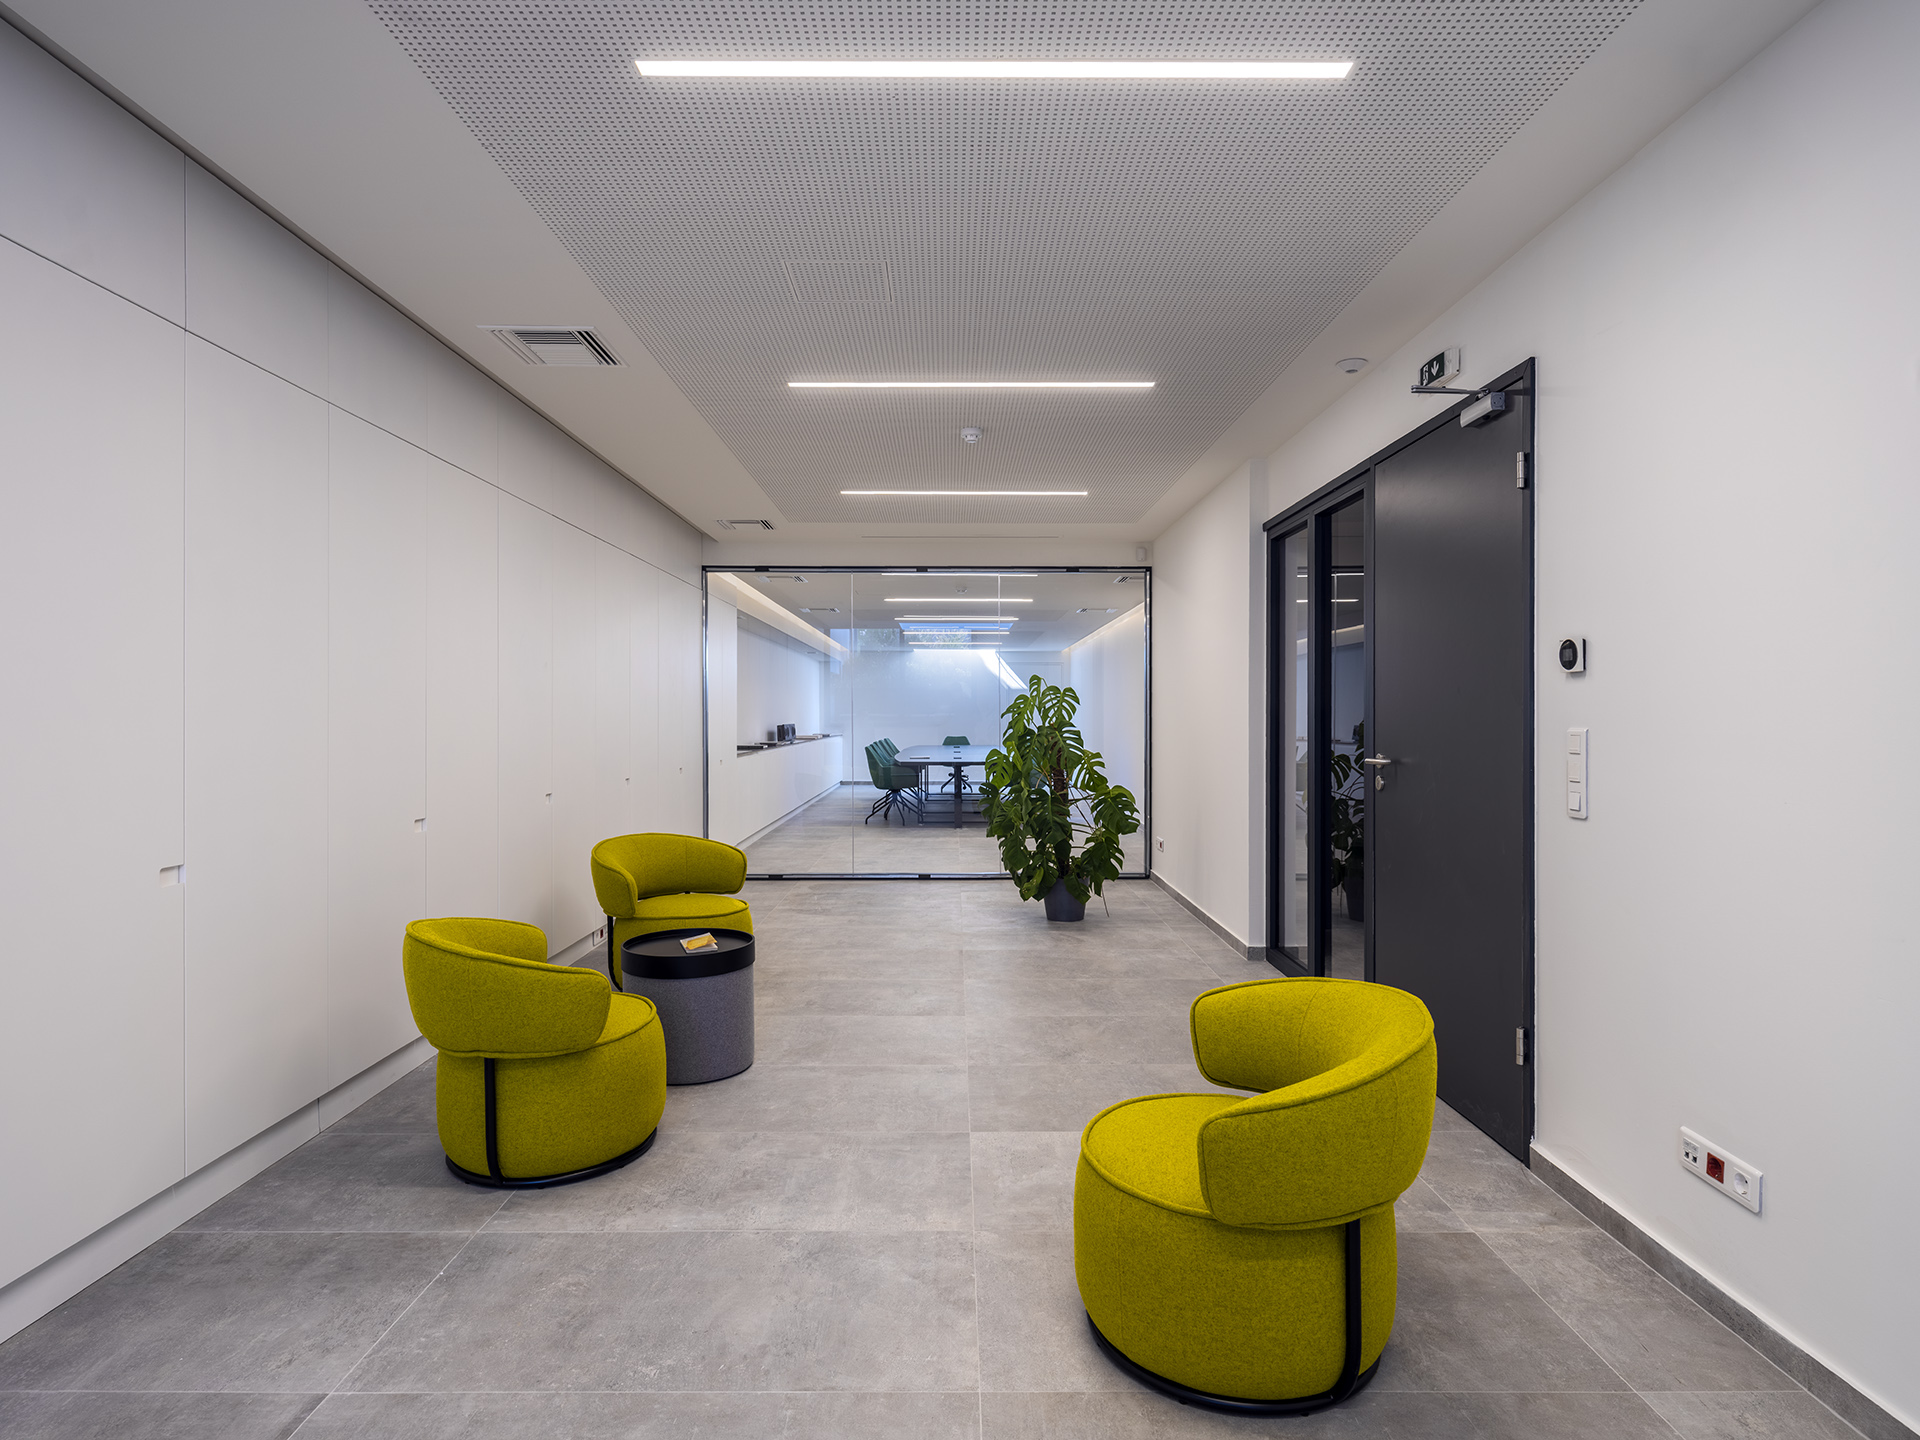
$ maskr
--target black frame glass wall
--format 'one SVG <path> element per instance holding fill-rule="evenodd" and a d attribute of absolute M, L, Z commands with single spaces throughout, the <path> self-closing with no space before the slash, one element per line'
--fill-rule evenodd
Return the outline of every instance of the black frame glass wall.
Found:
<path fill-rule="evenodd" d="M 997 841 L 988 835 L 978 795 L 987 755 L 1001 744 L 1004 709 L 1035 678 L 1077 692 L 1076 723 L 1109 781 L 1134 792 L 1141 828 L 1123 839 L 1122 879 L 1145 879 L 1150 873 L 1152 567 L 1142 566 L 703 566 L 703 833 L 744 849 L 754 879 L 1006 879 Z"/>

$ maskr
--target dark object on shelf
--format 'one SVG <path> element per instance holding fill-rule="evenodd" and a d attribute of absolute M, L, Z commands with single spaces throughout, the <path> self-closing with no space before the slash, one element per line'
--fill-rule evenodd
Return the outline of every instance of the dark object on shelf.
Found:
<path fill-rule="evenodd" d="M 666 1083 L 670 1085 L 702 1084 L 737 1074 L 752 1066 L 754 1055 L 754 1021 L 752 969 L 755 959 L 754 937 L 748 932 L 715 928 L 662 930 L 629 939 L 620 947 L 624 991 L 650 999 L 658 1013 L 666 1044 Z M 710 932 L 717 946 L 687 953 L 679 942 Z"/>
<path fill-rule="evenodd" d="M 776 741 L 783 743 L 791 743 L 797 738 L 797 725 L 790 723 L 784 723 L 776 726 Z"/>

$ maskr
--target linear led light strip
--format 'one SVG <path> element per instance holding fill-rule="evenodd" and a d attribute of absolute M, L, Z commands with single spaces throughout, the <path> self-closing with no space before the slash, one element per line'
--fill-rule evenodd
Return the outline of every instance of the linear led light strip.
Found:
<path fill-rule="evenodd" d="M 884 597 L 883 603 L 890 604 L 900 603 L 940 605 L 1022 603 L 1033 603 L 1032 597 L 1008 597 L 929 596 L 925 597 Z"/>
<path fill-rule="evenodd" d="M 990 496 L 997 497 L 1020 496 L 1051 497 L 1085 497 L 1089 492 L 1082 490 L 1062 491 L 992 490 L 841 490 L 843 496 L 884 496 L 903 497 L 944 496 Z"/>
<path fill-rule="evenodd" d="M 922 79 L 1243 80 L 1336 80 L 1348 77 L 1352 61 L 1117 61 L 985 60 L 710 59 L 696 60 L 636 59 L 635 64 L 642 77 Z"/>
<path fill-rule="evenodd" d="M 1154 388 L 1154 381 L 961 380 L 941 381 L 895 380 L 855 381 L 823 381 L 788 381 L 787 388 L 808 389 L 1072 389 L 1080 390 L 1103 389 L 1141 390 Z"/>

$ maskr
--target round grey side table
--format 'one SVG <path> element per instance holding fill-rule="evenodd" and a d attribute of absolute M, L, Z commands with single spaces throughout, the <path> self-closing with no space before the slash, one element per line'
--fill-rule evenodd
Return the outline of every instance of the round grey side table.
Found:
<path fill-rule="evenodd" d="M 754 1053 L 754 1014 L 752 972 L 755 957 L 754 936 L 736 930 L 688 928 L 652 932 L 623 942 L 621 959 L 624 992 L 648 997 L 659 1013 L 666 1050 L 666 1084 L 675 1085 L 699 1084 L 726 1078 L 752 1066 Z M 719 948 L 689 953 L 681 949 L 680 940 L 711 932 Z"/>

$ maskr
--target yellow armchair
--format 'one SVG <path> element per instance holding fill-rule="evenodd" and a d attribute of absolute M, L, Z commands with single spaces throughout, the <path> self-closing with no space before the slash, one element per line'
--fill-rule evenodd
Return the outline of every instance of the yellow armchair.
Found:
<path fill-rule="evenodd" d="M 747 865 L 745 854 L 734 846 L 702 838 L 668 833 L 642 833 L 605 839 L 594 846 L 590 858 L 594 889 L 608 920 L 607 968 L 611 984 L 621 988 L 620 945 L 629 938 L 668 929 L 719 927 L 753 933 L 750 907 L 735 895 L 744 885 Z"/>
<path fill-rule="evenodd" d="M 1203 1075 L 1222 1086 L 1263 1092 L 1248 1099 L 1200 1094 L 1141 1096 L 1103 1110 L 1085 1128 L 1075 1187 L 1075 1265 L 1080 1291 L 1097 1342 L 1114 1362 L 1138 1380 L 1192 1405 L 1241 1414 L 1301 1414 L 1339 1403 L 1370 1381 L 1392 1328 L 1397 1264 L 1393 1204 L 1418 1175 L 1430 1133 L 1437 1075 L 1432 1019 L 1418 998 L 1397 989 L 1347 980 L 1277 978 L 1213 989 L 1196 998 L 1191 1011 L 1192 1047 Z"/>
<path fill-rule="evenodd" d="M 437 1122 L 449 1170 L 468 1183 L 499 1188 L 534 1188 L 566 1183 L 617 1169 L 643 1154 L 653 1141 L 664 1108 L 666 1067 L 662 1028 L 652 1003 L 639 996 L 615 995 L 598 972 L 548 964 L 546 936 L 535 926 L 495 919 L 447 918 L 415 921 L 406 928 L 402 962 L 410 1005 L 420 1031 L 440 1052 L 436 1073 Z"/>

